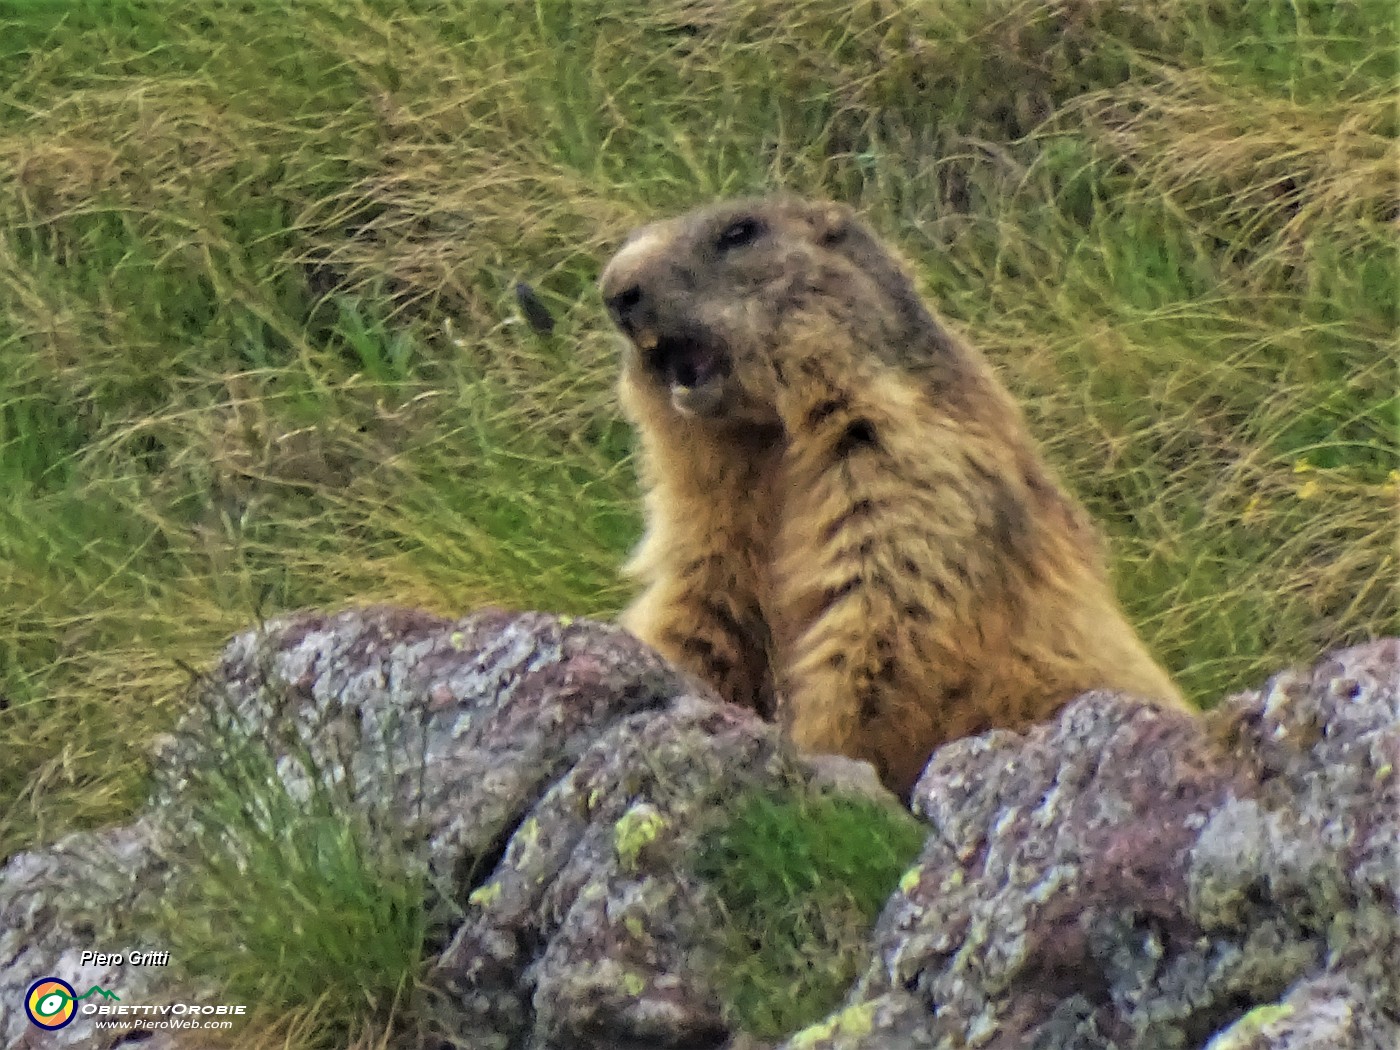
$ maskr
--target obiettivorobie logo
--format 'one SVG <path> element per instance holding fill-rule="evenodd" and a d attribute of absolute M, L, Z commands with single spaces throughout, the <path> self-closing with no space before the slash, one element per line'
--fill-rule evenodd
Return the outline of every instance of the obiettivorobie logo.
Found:
<path fill-rule="evenodd" d="M 66 1027 L 77 1014 L 76 1003 L 96 994 L 107 1000 L 120 1001 L 120 997 L 113 992 L 96 985 L 79 996 L 71 984 L 54 976 L 38 979 L 30 988 L 25 999 L 25 1009 L 29 1020 L 35 1025 L 48 1031 Z"/>

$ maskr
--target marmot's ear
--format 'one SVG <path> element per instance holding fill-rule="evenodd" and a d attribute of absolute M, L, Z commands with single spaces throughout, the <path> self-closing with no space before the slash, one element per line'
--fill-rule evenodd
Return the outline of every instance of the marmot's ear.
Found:
<path fill-rule="evenodd" d="M 824 245 L 835 245 L 844 240 L 858 224 L 858 219 L 853 209 L 845 204 L 837 202 L 820 202 L 813 208 L 813 222 L 818 241 Z"/>

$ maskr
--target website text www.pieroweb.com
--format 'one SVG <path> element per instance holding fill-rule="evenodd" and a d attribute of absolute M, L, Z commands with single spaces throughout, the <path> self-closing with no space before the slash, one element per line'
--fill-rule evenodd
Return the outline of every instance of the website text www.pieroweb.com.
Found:
<path fill-rule="evenodd" d="M 102 982 L 73 981 L 54 975 L 42 976 L 29 987 L 22 1005 L 33 1028 L 55 1031 L 74 1024 L 88 1025 L 97 1030 L 231 1030 L 240 1018 L 246 1017 L 249 1008 L 244 1004 L 219 1002 L 173 1001 L 140 1001 L 123 995 L 119 975 L 123 967 L 165 966 L 169 960 L 169 952 L 98 953 L 84 950 L 80 956 L 79 971 L 102 974 Z"/>

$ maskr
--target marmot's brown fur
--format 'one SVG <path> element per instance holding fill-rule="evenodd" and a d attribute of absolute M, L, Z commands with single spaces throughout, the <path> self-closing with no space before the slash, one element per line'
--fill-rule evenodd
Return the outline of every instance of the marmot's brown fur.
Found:
<path fill-rule="evenodd" d="M 633 633 L 717 688 L 726 699 L 783 719 L 798 747 L 869 760 L 892 789 L 906 795 L 936 745 L 992 727 L 1025 728 L 1091 687 L 1113 688 L 1179 707 L 1186 702 L 1130 626 L 1110 586 L 1096 532 L 1078 503 L 1061 489 L 1035 449 L 1016 405 L 980 354 L 950 333 L 925 307 L 901 265 L 846 206 L 789 199 L 724 202 L 635 231 L 606 269 L 600 287 L 612 317 L 629 339 L 620 388 L 625 409 L 640 434 L 648 532 L 629 568 L 646 588 L 621 620 Z"/>

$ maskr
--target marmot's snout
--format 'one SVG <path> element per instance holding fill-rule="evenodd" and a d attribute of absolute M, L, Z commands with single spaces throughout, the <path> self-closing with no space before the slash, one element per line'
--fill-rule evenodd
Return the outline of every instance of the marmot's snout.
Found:
<path fill-rule="evenodd" d="M 684 415 L 711 416 L 722 411 L 726 383 L 733 365 L 722 340 L 687 316 L 678 306 L 679 296 L 668 293 L 666 283 L 671 269 L 659 258 L 665 245 L 662 236 L 654 230 L 645 229 L 632 238 L 611 261 L 600 279 L 600 292 L 612 321 L 638 350 L 637 362 L 652 380 L 669 390 L 673 406 Z"/>
<path fill-rule="evenodd" d="M 664 272 L 665 238 L 650 226 L 632 235 L 606 267 L 599 282 L 601 296 L 611 318 L 618 328 L 645 353 L 651 352 L 661 337 L 658 307 L 665 298 L 655 287 L 659 273 Z"/>

